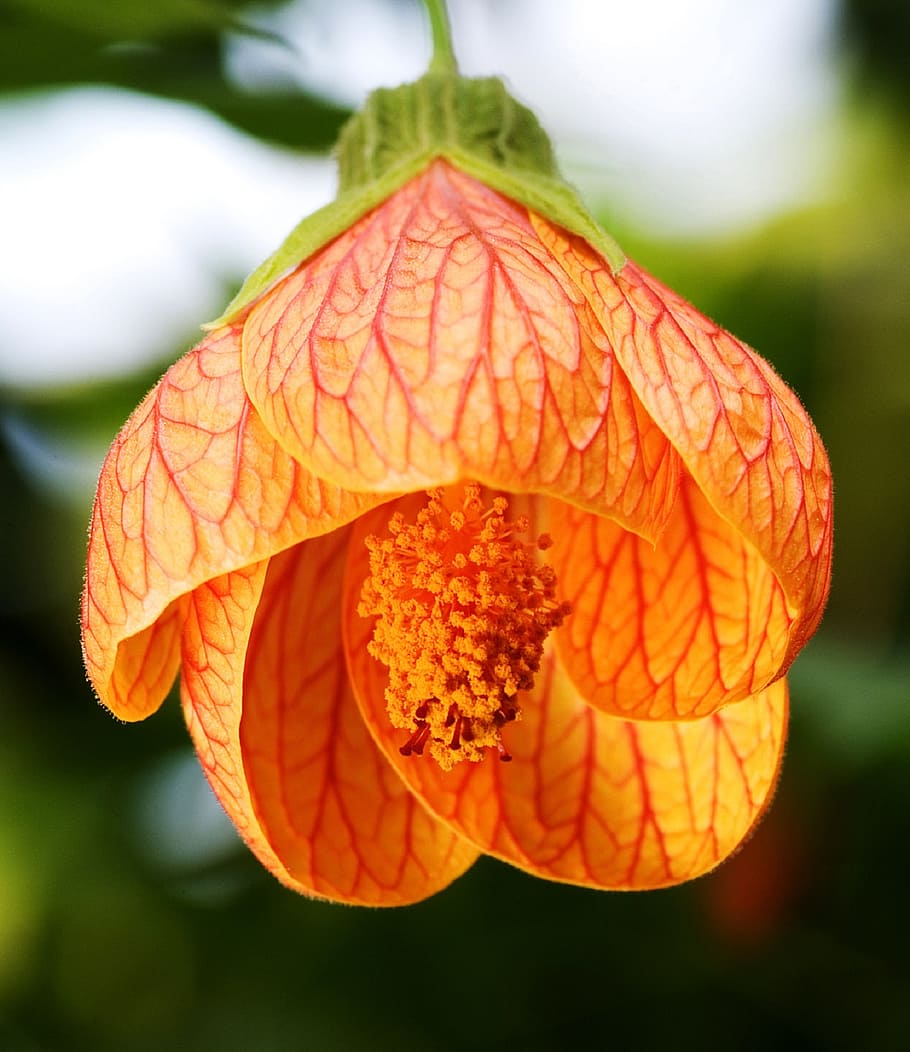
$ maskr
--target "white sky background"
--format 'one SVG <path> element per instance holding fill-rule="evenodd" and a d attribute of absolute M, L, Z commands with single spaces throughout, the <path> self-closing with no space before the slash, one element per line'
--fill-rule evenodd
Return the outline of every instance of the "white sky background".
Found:
<path fill-rule="evenodd" d="M 224 282 L 238 279 L 271 252 L 300 218 L 331 198 L 335 182 L 332 164 L 264 146 L 192 107 L 100 88 L 83 88 L 8 103 L 0 112 L 0 385 L 56 384 L 124 373 L 174 352 L 175 344 L 223 308 Z M 641 0 L 632 5 L 604 0 L 450 0 L 457 53 L 465 74 L 502 73 L 516 95 L 536 111 L 553 138 L 565 170 L 590 200 L 651 230 L 674 234 L 710 234 L 750 225 L 819 193 L 832 163 L 829 138 L 838 90 L 833 44 L 834 0 Z M 430 45 L 420 7 L 381 0 L 297 0 L 266 24 L 291 46 L 235 37 L 225 43 L 226 69 L 241 87 L 294 83 L 318 89 L 341 101 L 358 104 L 371 88 L 414 78 L 425 69 Z"/>

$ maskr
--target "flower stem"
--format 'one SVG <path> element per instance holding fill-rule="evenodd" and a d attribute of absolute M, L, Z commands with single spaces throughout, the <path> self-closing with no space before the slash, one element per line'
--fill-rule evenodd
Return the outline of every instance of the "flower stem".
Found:
<path fill-rule="evenodd" d="M 430 64 L 430 72 L 437 73 L 457 73 L 458 69 L 453 47 L 447 9 L 445 0 L 423 0 L 431 25 L 433 45 L 433 54 Z"/>

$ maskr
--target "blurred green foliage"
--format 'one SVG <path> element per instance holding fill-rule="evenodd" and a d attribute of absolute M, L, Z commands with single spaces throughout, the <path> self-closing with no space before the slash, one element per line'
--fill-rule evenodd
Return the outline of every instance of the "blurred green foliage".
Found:
<path fill-rule="evenodd" d="M 910 64 L 906 61 L 910 50 L 910 6 L 903 0 L 844 0 L 844 27 L 848 53 L 855 58 L 862 83 L 876 85 L 886 90 L 895 102 L 910 104 Z"/>
<path fill-rule="evenodd" d="M 906 261 L 910 256 L 910 127 L 905 106 L 906 67 L 893 58 L 907 30 L 905 5 L 855 1 L 844 24 L 854 81 L 842 118 L 845 149 L 838 195 L 734 241 L 662 244 L 630 228 L 613 231 L 632 255 L 766 354 L 803 396 L 828 443 L 837 483 L 835 584 L 826 624 L 793 670 L 793 734 L 778 799 L 758 833 L 732 862 L 694 885 L 645 896 L 603 895 L 542 883 L 485 859 L 447 892 L 420 906 L 393 912 L 353 910 L 307 902 L 281 889 L 238 844 L 182 857 L 163 850 L 165 831 L 142 819 L 162 772 L 192 757 L 174 698 L 155 719 L 137 728 L 121 727 L 95 707 L 81 668 L 76 621 L 90 491 L 68 500 L 39 486 L 0 431 L 0 719 L 0 1047 L 11 1052 L 141 1052 L 162 1049 L 279 1052 L 301 1049 L 562 1049 L 580 1047 L 897 1050 L 907 1048 L 908 916 L 905 882 L 910 808 L 910 487 L 906 450 L 910 424 L 910 310 Z M 220 63 L 220 34 L 245 25 L 243 3 L 8 0 L 0 12 L 0 90 L 6 94 L 85 82 L 119 85 L 194 102 L 264 139 L 326 149 L 344 113 L 324 100 L 299 94 L 242 95 L 225 80 Z M 121 381 L 53 392 L 0 390 L 0 423 L 14 418 L 66 445 L 110 438 L 156 376 L 150 372 Z"/>
<path fill-rule="evenodd" d="M 325 99 L 299 92 L 279 91 L 249 95 L 230 87 L 222 70 L 222 37 L 228 31 L 257 35 L 259 31 L 242 14 L 250 6 L 241 0 L 38 0 L 6 0 L 0 8 L 0 93 L 85 83 L 111 85 L 190 102 L 206 108 L 241 129 L 269 141 L 320 150 L 329 149 L 349 112 Z"/>

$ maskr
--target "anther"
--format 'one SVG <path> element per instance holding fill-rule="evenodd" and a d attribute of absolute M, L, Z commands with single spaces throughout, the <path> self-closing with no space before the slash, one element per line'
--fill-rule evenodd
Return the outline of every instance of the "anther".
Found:
<path fill-rule="evenodd" d="M 408 741 L 399 749 L 400 754 L 407 757 L 413 753 L 419 756 L 423 754 L 425 745 L 430 733 L 430 728 L 427 724 L 423 723 L 418 725 Z"/>
<path fill-rule="evenodd" d="M 498 726 L 502 726 L 507 723 L 515 720 L 518 715 L 518 706 L 512 699 L 505 699 L 493 715 L 493 720 Z"/>
<path fill-rule="evenodd" d="M 519 718 L 520 695 L 532 689 L 548 633 L 562 622 L 571 608 L 556 598 L 556 576 L 550 567 L 537 563 L 537 553 L 550 545 L 546 535 L 525 544 L 519 537 L 530 528 L 527 519 L 507 520 L 508 499 L 499 494 L 485 504 L 478 484 L 468 484 L 457 508 L 447 508 L 441 491 L 429 491 L 427 504 L 410 523 L 397 511 L 390 519 L 388 537 L 367 539 L 370 571 L 362 590 L 358 613 L 376 619 L 368 653 L 388 667 L 387 707 L 391 723 L 411 734 L 400 750 L 405 757 L 427 751 L 446 771 L 463 759 L 480 761 L 494 748 L 505 763 L 512 759 L 500 741 L 504 726 Z"/>

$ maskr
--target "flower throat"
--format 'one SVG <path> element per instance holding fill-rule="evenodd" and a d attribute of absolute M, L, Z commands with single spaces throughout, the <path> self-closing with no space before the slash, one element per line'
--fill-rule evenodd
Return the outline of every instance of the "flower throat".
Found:
<path fill-rule="evenodd" d="M 530 529 L 527 519 L 506 520 L 507 499 L 499 495 L 485 508 L 478 484 L 468 484 L 460 508 L 448 509 L 439 490 L 428 491 L 428 502 L 410 524 L 400 512 L 391 516 L 388 538 L 368 537 L 370 572 L 363 586 L 358 614 L 377 619 L 368 651 L 390 669 L 386 700 L 390 723 L 411 733 L 399 751 L 406 756 L 428 752 L 445 771 L 464 759 L 479 761 L 493 748 L 503 761 L 512 759 L 502 744 L 502 727 L 520 716 L 518 693 L 532 688 L 548 633 L 563 622 L 571 607 L 556 600 L 556 576 L 551 567 L 536 563 L 534 547 L 518 539 Z M 535 544 L 542 552 L 553 542 L 542 533 Z"/>

